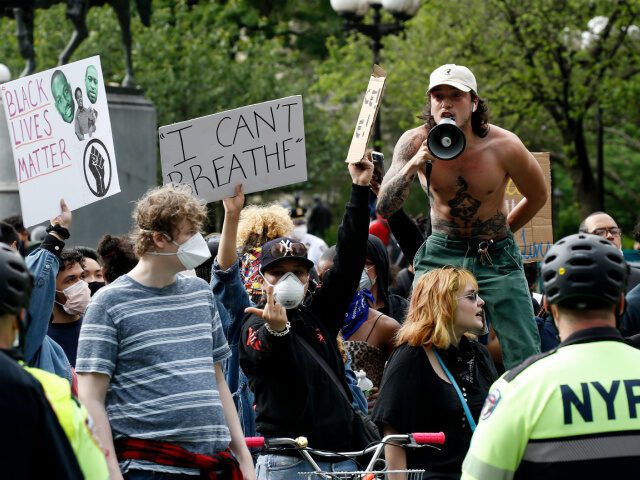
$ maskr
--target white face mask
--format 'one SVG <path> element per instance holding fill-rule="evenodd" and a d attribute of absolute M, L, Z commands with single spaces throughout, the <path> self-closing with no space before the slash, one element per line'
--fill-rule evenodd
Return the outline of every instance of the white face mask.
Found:
<path fill-rule="evenodd" d="M 56 291 L 64 294 L 67 300 L 64 304 L 56 303 L 60 304 L 65 312 L 70 315 L 84 315 L 85 312 L 91 297 L 91 292 L 87 284 L 84 280 L 80 280 L 71 286 L 61 291 Z"/>
<path fill-rule="evenodd" d="M 178 247 L 178 251 L 173 253 L 155 252 L 148 252 L 149 255 L 165 256 L 176 255 L 186 270 L 194 269 L 211 257 L 210 251 L 204 238 L 201 233 L 196 233 L 181 245 L 174 240 L 170 241 Z"/>
<path fill-rule="evenodd" d="M 292 232 L 292 237 L 293 237 L 298 240 L 301 241 L 305 235 L 306 235 L 308 230 L 306 224 L 302 224 L 302 225 L 295 226 Z"/>
<path fill-rule="evenodd" d="M 299 306 L 302 302 L 304 298 L 304 285 L 293 272 L 288 272 L 282 276 L 278 282 L 274 286 L 274 295 L 275 301 L 279 303 L 285 307 L 285 309 L 293 309 Z"/>
<path fill-rule="evenodd" d="M 372 280 L 371 279 L 368 274 L 368 270 L 373 267 L 365 268 L 367 267 L 365 267 L 362 272 L 359 284 L 359 290 L 361 290 L 368 289 L 370 292 L 377 279 L 377 277 Z"/>

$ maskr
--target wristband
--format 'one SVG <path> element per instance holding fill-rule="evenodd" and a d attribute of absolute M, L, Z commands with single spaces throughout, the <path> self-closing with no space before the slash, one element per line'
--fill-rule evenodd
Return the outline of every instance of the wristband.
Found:
<path fill-rule="evenodd" d="M 279 332 L 276 331 L 272 329 L 268 323 L 265 323 L 265 327 L 268 332 L 272 335 L 278 337 L 282 337 L 288 334 L 290 330 L 290 323 L 288 320 L 285 325 L 285 329 L 283 331 Z"/>
<path fill-rule="evenodd" d="M 57 224 L 50 224 L 46 229 L 46 233 L 54 232 L 60 236 L 63 240 L 67 240 L 70 236 L 69 230 L 68 229 Z"/>

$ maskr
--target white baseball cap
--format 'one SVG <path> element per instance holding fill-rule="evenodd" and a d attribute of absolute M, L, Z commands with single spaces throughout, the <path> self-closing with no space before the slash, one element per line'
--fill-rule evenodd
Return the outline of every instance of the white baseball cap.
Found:
<path fill-rule="evenodd" d="M 454 64 L 446 64 L 439 67 L 431 73 L 428 91 L 440 85 L 450 85 L 462 91 L 467 92 L 472 91 L 477 94 L 477 83 L 474 75 L 467 67 Z"/>

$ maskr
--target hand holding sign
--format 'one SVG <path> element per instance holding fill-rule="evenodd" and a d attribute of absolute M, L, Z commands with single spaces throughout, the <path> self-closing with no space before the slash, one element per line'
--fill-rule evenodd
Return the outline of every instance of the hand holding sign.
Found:
<path fill-rule="evenodd" d="M 360 162 L 356 163 L 349 163 L 348 167 L 353 183 L 357 185 L 364 186 L 369 186 L 372 178 L 374 168 L 373 164 L 369 158 L 365 157 Z"/>
<path fill-rule="evenodd" d="M 51 225 L 58 225 L 64 228 L 69 229 L 72 222 L 72 214 L 64 199 L 60 198 L 60 214 L 50 220 Z"/>
<path fill-rule="evenodd" d="M 223 199 L 223 204 L 225 212 L 225 216 L 231 215 L 238 218 L 242 209 L 244 205 L 245 198 L 242 189 L 242 185 L 237 185 L 235 190 L 235 194 L 234 196 Z"/>

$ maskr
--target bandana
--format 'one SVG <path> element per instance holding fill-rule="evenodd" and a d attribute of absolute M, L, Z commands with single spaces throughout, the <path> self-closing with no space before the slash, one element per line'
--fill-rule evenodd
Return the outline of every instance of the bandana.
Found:
<path fill-rule="evenodd" d="M 263 293 L 261 284 L 259 280 L 260 275 L 259 271 L 260 267 L 261 251 L 261 247 L 257 247 L 242 255 L 241 264 L 241 273 L 245 289 L 250 296 L 259 295 Z"/>
<path fill-rule="evenodd" d="M 366 289 L 358 291 L 354 297 L 345 314 L 344 324 L 341 330 L 344 340 L 348 340 L 353 333 L 367 320 L 369 309 L 369 302 L 374 303 L 375 299 L 370 291 Z"/>

